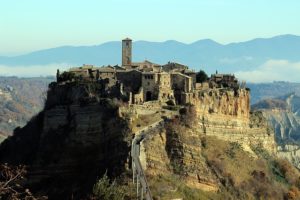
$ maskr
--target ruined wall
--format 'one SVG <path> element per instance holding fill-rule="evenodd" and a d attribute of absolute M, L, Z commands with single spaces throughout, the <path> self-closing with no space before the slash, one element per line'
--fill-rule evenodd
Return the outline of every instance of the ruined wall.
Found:
<path fill-rule="evenodd" d="M 150 100 L 157 100 L 158 96 L 158 74 L 156 73 L 143 73 L 142 76 L 142 85 L 144 92 L 144 99 L 145 101 Z"/>
<path fill-rule="evenodd" d="M 118 82 L 119 80 L 122 84 L 123 82 L 124 90 L 128 92 L 138 93 L 139 90 L 142 84 L 142 73 L 138 71 L 134 70 L 130 70 L 132 71 L 117 71 L 116 75 Z"/>
<path fill-rule="evenodd" d="M 110 79 L 115 79 L 115 75 L 116 76 L 114 71 L 110 72 L 108 71 L 104 72 L 106 71 L 99 71 L 99 77 L 102 79 L 107 79 L 105 78 Z M 93 71 L 94 78 L 95 77 L 97 76 L 97 71 Z"/>
<path fill-rule="evenodd" d="M 166 101 L 173 98 L 174 96 L 173 90 L 171 88 L 171 79 L 170 74 L 166 73 L 160 73 L 158 74 L 159 84 L 159 89 L 158 100 L 162 101 Z"/>
<path fill-rule="evenodd" d="M 192 82 L 193 84 L 192 78 L 183 74 L 174 72 L 172 73 L 171 74 L 171 81 L 172 89 L 177 90 L 179 90 L 183 92 L 191 92 L 192 88 Z"/>
<path fill-rule="evenodd" d="M 142 87 L 140 88 L 138 93 L 133 95 L 133 103 L 136 104 L 142 104 L 144 101 L 144 91 Z"/>

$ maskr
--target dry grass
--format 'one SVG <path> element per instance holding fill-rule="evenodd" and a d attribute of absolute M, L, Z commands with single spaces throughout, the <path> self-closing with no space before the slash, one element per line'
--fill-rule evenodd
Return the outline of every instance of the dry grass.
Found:
<path fill-rule="evenodd" d="M 133 121 L 131 125 L 133 132 L 143 128 L 144 127 L 152 124 L 160 120 L 161 118 L 161 114 L 159 113 L 155 113 L 153 114 L 143 115 L 139 115 L 139 117 L 135 120 Z"/>
<path fill-rule="evenodd" d="M 150 186 L 153 197 L 155 199 L 164 200 L 177 199 L 196 200 L 194 199 L 209 200 L 220 200 L 225 198 L 224 194 L 211 192 L 205 192 L 201 190 L 195 189 L 193 189 L 189 187 L 184 183 L 180 177 L 172 174 L 165 174 L 163 175 L 152 177 L 147 178 L 150 182 Z"/>
<path fill-rule="evenodd" d="M 270 156 L 263 156 L 258 154 L 258 158 L 254 158 L 247 152 L 246 152 L 236 143 L 219 140 L 213 137 L 206 137 L 202 139 L 203 153 L 206 158 L 209 165 L 220 181 L 224 190 L 229 191 L 236 199 L 290 199 L 286 196 L 289 194 L 293 197 L 298 195 L 297 190 L 294 189 L 288 193 L 289 188 L 294 185 L 297 185 L 299 178 L 299 172 L 286 161 L 276 161 Z"/>

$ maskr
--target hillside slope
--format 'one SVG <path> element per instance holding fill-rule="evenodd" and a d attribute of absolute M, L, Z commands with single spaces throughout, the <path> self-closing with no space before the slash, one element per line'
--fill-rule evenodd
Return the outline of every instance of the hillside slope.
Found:
<path fill-rule="evenodd" d="M 43 109 L 44 103 L 46 96 L 47 87 L 50 82 L 53 81 L 53 78 L 28 78 L 6 77 L 0 77 L 0 134 L 7 136 L 12 134 L 13 130 L 17 127 L 21 127 L 25 125 L 33 116 Z"/>
<path fill-rule="evenodd" d="M 300 96 L 300 83 L 284 82 L 273 82 L 271 83 L 247 83 L 247 88 L 248 86 L 251 90 L 251 104 L 255 104 L 262 100 L 267 99 L 275 99 L 279 97 L 288 95 L 292 93 L 295 93 L 295 95 Z"/>

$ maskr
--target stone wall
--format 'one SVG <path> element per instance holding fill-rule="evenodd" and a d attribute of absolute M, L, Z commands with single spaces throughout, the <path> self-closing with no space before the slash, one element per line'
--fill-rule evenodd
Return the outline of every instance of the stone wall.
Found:
<path fill-rule="evenodd" d="M 160 73 L 158 74 L 159 84 L 159 89 L 158 100 L 161 101 L 166 101 L 173 98 L 174 96 L 173 90 L 171 88 L 171 79 L 170 74 L 166 73 Z"/>
<path fill-rule="evenodd" d="M 172 73 L 171 74 L 171 78 L 172 82 L 171 83 L 172 87 L 176 92 L 176 90 L 180 90 L 182 92 L 191 92 L 192 88 L 192 82 L 193 84 L 192 78 L 186 75 L 180 73 L 174 72 Z"/>
<path fill-rule="evenodd" d="M 130 92 L 137 93 L 142 85 L 142 73 L 136 70 L 132 70 L 128 71 L 117 71 L 116 75 L 118 82 L 119 80 L 122 84 L 123 82 L 124 89 L 126 92 Z"/>
<path fill-rule="evenodd" d="M 154 73 L 151 72 L 147 73 L 143 73 L 142 76 L 142 85 L 144 92 L 144 100 L 146 101 L 153 100 L 157 100 L 158 96 L 158 73 Z"/>

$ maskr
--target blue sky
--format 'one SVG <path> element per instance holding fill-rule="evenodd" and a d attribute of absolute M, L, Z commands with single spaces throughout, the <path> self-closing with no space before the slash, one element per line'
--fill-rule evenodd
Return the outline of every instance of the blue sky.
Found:
<path fill-rule="evenodd" d="M 0 55 L 10 55 L 19 54 L 36 50 L 65 45 L 93 45 L 102 43 L 107 41 L 118 40 L 128 36 L 135 40 L 162 41 L 172 39 L 187 43 L 201 39 L 210 38 L 224 44 L 225 43 L 243 41 L 259 37 L 270 37 L 282 34 L 291 34 L 300 35 L 300 27 L 299 23 L 300 15 L 300 0 L 294 0 L 180 0 L 108 0 L 104 1 L 96 0 L 0 0 Z"/>

